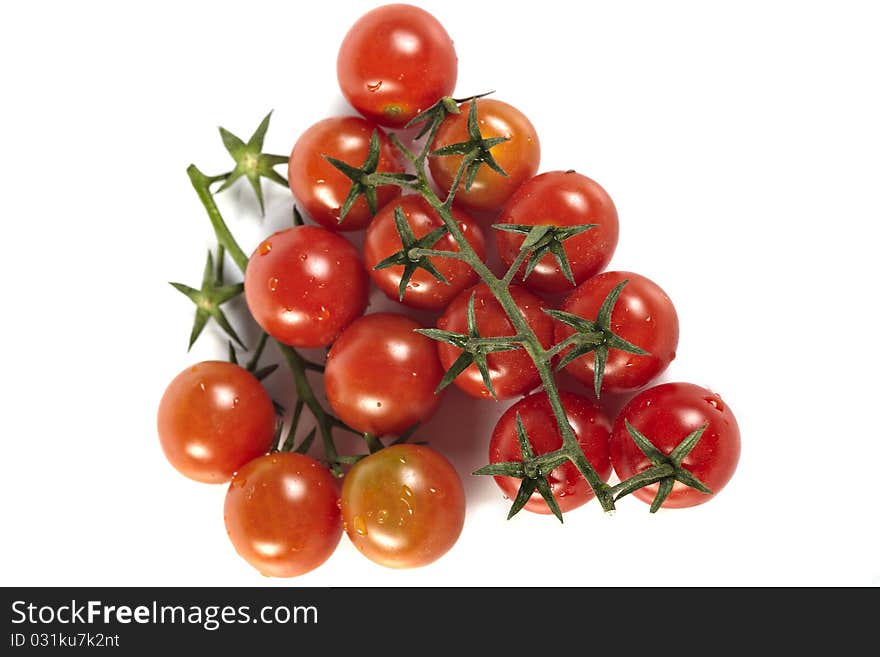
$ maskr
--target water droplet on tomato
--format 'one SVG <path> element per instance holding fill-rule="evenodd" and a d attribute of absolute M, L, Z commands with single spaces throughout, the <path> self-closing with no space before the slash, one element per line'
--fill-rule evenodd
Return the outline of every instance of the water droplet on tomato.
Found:
<path fill-rule="evenodd" d="M 232 404 L 234 408 L 239 406 L 240 401 L 239 397 L 234 397 L 233 402 Z"/>
<path fill-rule="evenodd" d="M 272 249 L 271 241 L 266 241 L 259 245 L 258 252 L 262 257 L 270 253 Z"/>
<path fill-rule="evenodd" d="M 378 91 L 382 85 L 382 81 L 370 82 L 366 84 L 367 91 L 372 93 Z"/>
<path fill-rule="evenodd" d="M 430 487 L 429 490 L 430 493 L 435 494 L 438 492 L 438 489 L 434 488 L 435 487 Z"/>
<path fill-rule="evenodd" d="M 308 255 L 309 254 L 304 253 L 300 254 L 299 259 L 304 262 L 305 261 L 308 259 Z"/>
<path fill-rule="evenodd" d="M 315 181 L 317 183 L 315 184 L 321 185 L 325 184 L 325 180 L 323 179 L 319 179 Z"/>
<path fill-rule="evenodd" d="M 719 411 L 724 411 L 724 404 L 720 399 L 712 397 L 708 397 L 704 399 L 712 406 Z"/>
<path fill-rule="evenodd" d="M 403 485 L 401 489 L 401 491 L 404 496 L 409 498 L 413 497 L 413 493 L 411 489 L 407 486 Z"/>
<path fill-rule="evenodd" d="M 206 385 L 204 381 L 200 381 L 198 385 L 201 391 L 206 391 Z"/>
<path fill-rule="evenodd" d="M 355 532 L 361 536 L 365 536 L 369 533 L 364 518 L 358 515 L 356 515 L 353 520 L 353 524 Z"/>
<path fill-rule="evenodd" d="M 398 459 L 401 464 L 406 464 L 406 459 L 403 457 L 399 457 L 399 459 Z"/>
<path fill-rule="evenodd" d="M 278 288 L 279 284 L 279 280 L 278 277 L 271 277 L 268 282 L 268 286 L 270 290 L 270 291 L 275 292 Z"/>
<path fill-rule="evenodd" d="M 316 316 L 317 321 L 322 321 L 326 320 L 330 318 L 330 313 L 329 309 L 322 305 L 321 305 Z"/>
<path fill-rule="evenodd" d="M 390 512 L 386 509 L 380 509 L 377 513 L 377 519 L 378 524 L 384 524 L 387 520 Z"/>

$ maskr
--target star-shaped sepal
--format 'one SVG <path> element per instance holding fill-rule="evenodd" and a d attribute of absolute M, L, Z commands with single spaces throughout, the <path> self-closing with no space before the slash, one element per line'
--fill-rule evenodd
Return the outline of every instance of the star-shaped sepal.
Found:
<path fill-rule="evenodd" d="M 652 444 L 650 440 L 625 419 L 625 426 L 630 436 L 651 463 L 652 467 L 626 480 L 616 487 L 615 501 L 639 489 L 659 481 L 659 488 L 650 508 L 650 513 L 655 513 L 662 505 L 672 490 L 676 481 L 707 494 L 712 494 L 711 490 L 688 470 L 682 467 L 683 460 L 694 448 L 709 425 L 706 423 L 683 439 L 669 455 L 665 455 Z"/>
<path fill-rule="evenodd" d="M 543 257 L 549 253 L 553 255 L 562 273 L 572 285 L 576 284 L 563 244 L 565 240 L 580 234 L 598 226 L 598 224 L 584 224 L 573 226 L 535 225 L 513 224 L 494 224 L 493 228 L 504 231 L 527 235 L 521 246 L 521 250 L 531 250 L 521 279 L 525 281 Z"/>
<path fill-rule="evenodd" d="M 197 307 L 189 342 L 190 349 L 203 330 L 209 319 L 213 318 L 223 331 L 239 345 L 244 346 L 241 340 L 230 323 L 220 306 L 239 295 L 243 292 L 244 287 L 243 283 L 224 285 L 222 278 L 222 251 L 215 271 L 213 254 L 209 251 L 207 257 L 201 288 L 196 289 L 180 283 L 169 283 L 176 289 L 189 298 Z"/>
<path fill-rule="evenodd" d="M 616 335 L 611 329 L 611 314 L 622 290 L 629 280 L 624 280 L 612 289 L 603 301 L 595 321 L 587 319 L 571 313 L 552 309 L 543 310 L 555 319 L 573 328 L 575 333 L 550 351 L 555 351 L 564 344 L 573 346 L 560 360 L 556 369 L 560 370 L 576 359 L 588 353 L 595 353 L 594 380 L 594 389 L 597 399 L 601 394 L 601 388 L 604 371 L 610 348 L 638 355 L 648 355 L 648 352 Z"/>
<path fill-rule="evenodd" d="M 516 420 L 517 435 L 522 456 L 522 461 L 501 462 L 485 466 L 472 473 L 476 475 L 507 476 L 522 479 L 521 483 L 508 515 L 508 520 L 518 513 L 529 501 L 536 490 L 540 493 L 550 509 L 560 522 L 564 522 L 562 513 L 553 495 L 547 474 L 567 460 L 564 456 L 559 457 L 556 461 L 539 464 L 535 456 L 519 413 L 516 413 Z"/>
<path fill-rule="evenodd" d="M 322 156 L 352 181 L 352 185 L 340 211 L 339 224 L 343 221 L 354 204 L 362 195 L 365 199 L 372 216 L 378 211 L 377 188 L 382 186 L 395 185 L 415 180 L 416 176 L 410 174 L 381 172 L 377 171 L 380 158 L 380 143 L 378 130 L 374 130 L 371 136 L 367 158 L 359 168 L 341 160 L 327 155 Z"/>
<path fill-rule="evenodd" d="M 275 171 L 274 166 L 288 163 L 288 156 L 268 154 L 262 152 L 265 137 L 269 124 L 272 112 L 268 113 L 247 143 L 220 126 L 219 130 L 225 147 L 235 161 L 235 168 L 227 176 L 224 183 L 217 191 L 225 190 L 241 177 L 247 178 L 257 197 L 262 213 L 264 213 L 264 201 L 260 179 L 264 177 L 286 188 L 288 184 L 287 180 Z"/>
<path fill-rule="evenodd" d="M 480 372 L 486 388 L 493 398 L 498 399 L 492 383 L 487 358 L 488 353 L 513 350 L 520 347 L 520 343 L 516 336 L 504 337 L 482 337 L 477 328 L 475 312 L 475 294 L 471 294 L 467 308 L 467 334 L 456 333 L 440 329 L 416 329 L 416 331 L 435 340 L 449 344 L 462 350 L 461 354 L 447 371 L 437 387 L 436 392 L 440 391 L 446 387 L 471 364 L 475 364 Z"/>
<path fill-rule="evenodd" d="M 399 285 L 399 301 L 403 301 L 406 289 L 414 273 L 419 269 L 424 269 L 442 283 L 449 285 L 448 280 L 442 275 L 428 256 L 413 252 L 413 249 L 431 249 L 448 231 L 447 226 L 440 226 L 420 238 L 416 237 L 408 223 L 405 214 L 399 206 L 394 210 L 394 221 L 401 240 L 402 249 L 381 261 L 374 266 L 375 271 L 395 266 L 403 266 L 404 270 Z"/>
<path fill-rule="evenodd" d="M 491 91 L 466 98 L 459 98 L 443 97 L 430 107 L 424 110 L 414 117 L 406 124 L 405 128 L 410 128 L 422 123 L 422 127 L 413 140 L 419 140 L 435 126 L 440 124 L 448 115 L 457 115 L 461 113 L 459 105 L 465 102 L 475 100 L 489 95 L 495 92 Z"/>
<path fill-rule="evenodd" d="M 480 131 L 477 115 L 477 102 L 475 97 L 471 102 L 468 117 L 468 140 L 444 146 L 431 152 L 430 157 L 439 157 L 456 155 L 464 157 L 463 162 L 465 169 L 465 190 L 469 190 L 473 184 L 480 167 L 484 164 L 504 177 L 508 175 L 498 164 L 491 153 L 491 148 L 508 140 L 508 137 L 495 137 L 484 139 Z"/>

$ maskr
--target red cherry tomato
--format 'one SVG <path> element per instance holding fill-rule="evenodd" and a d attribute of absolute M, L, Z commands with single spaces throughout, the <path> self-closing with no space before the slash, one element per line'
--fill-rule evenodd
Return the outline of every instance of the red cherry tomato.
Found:
<path fill-rule="evenodd" d="M 402 243 L 394 221 L 395 208 L 400 207 L 404 213 L 408 224 L 417 238 L 423 237 L 444 224 L 436 212 L 420 195 L 406 195 L 384 207 L 376 216 L 368 228 L 364 248 L 365 263 L 372 279 L 387 296 L 395 300 L 399 300 L 399 286 L 404 270 L 402 265 L 375 270 L 373 266 L 402 249 Z M 430 258 L 433 264 L 450 284 L 444 284 L 423 268 L 416 270 L 407 286 L 403 300 L 404 304 L 415 308 L 439 310 L 446 307 L 452 298 L 462 290 L 473 285 L 479 278 L 470 265 L 460 260 L 448 258 Z M 453 216 L 470 244 L 481 259 L 485 259 L 485 239 L 481 228 L 476 222 L 462 211 L 453 209 Z M 434 244 L 432 248 L 440 250 L 455 251 L 459 250 L 454 238 L 447 234 Z"/>
<path fill-rule="evenodd" d="M 452 41 L 442 25 L 429 13 L 419 8 L 404 4 L 391 4 L 372 10 L 358 20 L 344 38 L 337 58 L 337 75 L 342 92 L 355 109 L 369 119 L 388 127 L 402 127 L 417 114 L 453 92 L 457 76 L 457 58 Z"/>
<path fill-rule="evenodd" d="M 683 460 L 682 466 L 700 480 L 712 491 L 710 495 L 676 481 L 671 492 L 662 506 L 666 508 L 681 508 L 702 504 L 713 498 L 730 480 L 738 464 L 741 446 L 739 429 L 735 418 L 728 405 L 716 394 L 705 388 L 687 383 L 666 383 L 641 392 L 623 408 L 614 423 L 611 439 L 611 460 L 618 477 L 624 480 L 650 468 L 652 465 L 630 436 L 625 425 L 626 420 L 663 453 L 668 455 L 690 434 L 704 425 L 708 424 L 696 445 Z M 633 495 L 650 504 L 656 496 L 659 483 L 635 491 Z"/>
<path fill-rule="evenodd" d="M 247 370 L 231 363 L 222 361 L 205 361 L 187 368 L 171 382 L 160 401 L 158 413 L 158 432 L 162 448 L 168 461 L 181 473 L 194 480 L 207 483 L 222 483 L 230 480 L 235 472 L 247 462 L 270 449 L 275 431 L 275 413 L 271 399 L 259 381 Z"/>
<path fill-rule="evenodd" d="M 432 340 L 413 331 L 422 325 L 402 315 L 387 313 L 377 313 L 360 318 L 348 327 L 331 347 L 326 364 L 324 380 L 328 402 L 336 415 L 352 428 L 379 436 L 387 434 L 399 434 L 416 423 L 425 421 L 434 413 L 442 397 L 434 392 L 442 377 L 443 372 Z"/>
<path fill-rule="evenodd" d="M 599 225 L 562 242 L 576 285 L 595 275 L 608 264 L 616 248 L 619 229 L 617 211 L 610 197 L 599 184 L 587 177 L 572 171 L 555 171 L 541 174 L 525 182 L 506 203 L 497 223 L 530 225 L 576 226 L 586 224 Z M 523 284 L 528 289 L 544 292 L 559 292 L 571 290 L 573 286 L 565 277 L 552 254 L 546 254 L 538 263 Z M 517 257 L 526 235 L 496 230 L 495 237 L 502 262 L 509 267 Z M 519 280 L 522 281 L 523 266 L 519 271 Z"/>
<path fill-rule="evenodd" d="M 475 313 L 478 332 L 483 337 L 512 336 L 516 333 L 505 312 L 486 285 L 482 283 L 460 293 L 437 321 L 437 328 L 467 335 L 467 308 L 471 295 L 475 294 Z M 508 399 L 528 392 L 540 383 L 540 376 L 530 357 L 522 348 L 514 350 L 490 353 L 487 357 L 491 381 L 498 399 Z M 541 310 L 547 304 L 531 293 L 516 286 L 511 286 L 510 291 L 518 308 L 544 347 L 550 347 L 553 341 L 553 320 Z M 456 385 L 470 395 L 479 398 L 491 397 L 475 364 L 471 364 L 453 381 Z M 438 352 L 444 369 L 448 370 L 461 354 L 461 350 L 451 345 L 438 342 Z"/>
<path fill-rule="evenodd" d="M 562 439 L 546 393 L 538 392 L 524 398 L 509 408 L 499 420 L 492 434 L 489 449 L 490 463 L 510 462 L 523 460 L 517 432 L 516 418 L 519 414 L 535 455 L 539 456 L 554 451 L 562 446 Z M 584 454 L 603 481 L 607 481 L 611 473 L 611 464 L 609 458 L 609 437 L 611 422 L 596 405 L 586 398 L 563 391 L 560 395 L 564 411 Z M 595 496 L 591 487 L 570 461 L 549 472 L 548 478 L 553 495 L 563 513 L 579 507 Z M 516 497 L 521 481 L 514 477 L 494 477 L 506 497 L 512 499 Z M 523 508 L 535 513 L 548 514 L 552 511 L 537 490 Z"/>
<path fill-rule="evenodd" d="M 279 452 L 262 456 L 245 465 L 232 480 L 225 499 L 224 518 L 228 535 L 238 554 L 264 575 L 278 577 L 292 577 L 311 571 L 327 560 L 337 546 L 342 534 L 342 525 L 337 484 L 330 472 L 311 457 L 294 453 Z"/>
<path fill-rule="evenodd" d="M 438 559 L 454 545 L 462 530 L 465 514 L 465 497 L 461 480 L 452 465 L 437 452 L 426 446 L 403 444 L 382 449 L 358 462 L 346 476 L 342 490 L 342 512 L 346 531 L 355 546 L 371 560 L 387 567 L 406 568 L 423 566 Z"/>
<path fill-rule="evenodd" d="M 518 110 L 512 106 L 494 99 L 479 99 L 477 109 L 480 131 L 483 138 L 508 137 L 507 141 L 492 147 L 490 151 L 498 165 L 508 174 L 505 178 L 484 164 L 480 168 L 470 190 L 465 190 L 464 180 L 460 185 L 455 197 L 455 203 L 476 210 L 494 210 L 500 208 L 520 186 L 537 172 L 540 161 L 540 146 L 537 134 L 531 122 Z M 468 141 L 468 115 L 470 103 L 461 105 L 461 114 L 448 116 L 441 125 L 432 144 L 432 150 L 455 143 Z M 431 157 L 429 161 L 430 171 L 436 183 L 444 193 L 449 191 L 462 160 L 461 155 Z"/>
<path fill-rule="evenodd" d="M 622 392 L 635 390 L 645 385 L 665 370 L 675 356 L 679 335 L 678 317 L 671 300 L 662 289 L 650 280 L 635 273 L 614 271 L 597 275 L 578 286 L 564 301 L 561 310 L 595 321 L 602 302 L 613 288 L 624 280 L 630 281 L 624 286 L 611 315 L 611 330 L 620 337 L 648 352 L 648 355 L 638 355 L 613 349 L 609 351 L 601 389 L 608 392 Z M 594 378 L 594 355 L 590 353 L 574 360 L 566 367 L 566 371 L 592 390 Z M 556 320 L 555 325 L 555 340 L 560 342 L 571 335 L 575 330 Z"/>
<path fill-rule="evenodd" d="M 267 333 L 284 344 L 307 348 L 328 346 L 348 324 L 363 313 L 368 301 L 369 283 L 357 250 L 345 239 L 322 228 L 313 226 L 297 226 L 275 233 L 261 243 L 251 257 L 245 275 L 245 295 L 248 307 L 255 320 Z"/>
<path fill-rule="evenodd" d="M 356 168 L 361 167 L 367 158 L 372 134 L 377 131 L 380 143 L 380 156 L 377 170 L 383 172 L 402 172 L 403 168 L 389 139 L 377 126 L 360 117 L 348 116 L 325 119 L 313 125 L 302 134 L 292 150 L 288 167 L 288 181 L 293 194 L 312 219 L 329 229 L 336 231 L 353 231 L 367 227 L 372 217 L 366 201 L 362 196 L 355 202 L 341 223 L 339 219 L 342 207 L 353 182 L 323 156 L 329 156 L 345 162 Z M 380 208 L 401 194 L 397 186 L 382 186 L 377 191 L 377 203 Z"/>

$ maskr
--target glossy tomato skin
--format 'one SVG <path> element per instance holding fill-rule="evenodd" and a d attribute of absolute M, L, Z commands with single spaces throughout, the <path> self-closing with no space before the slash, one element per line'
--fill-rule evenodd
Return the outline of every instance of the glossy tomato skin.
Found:
<path fill-rule="evenodd" d="M 618 476 L 622 481 L 651 467 L 650 463 L 629 435 L 625 425 L 625 419 L 647 438 L 663 453 L 668 455 L 686 436 L 708 423 L 698 443 L 682 462 L 682 466 L 693 474 L 712 491 L 711 496 L 675 481 L 672 491 L 662 506 L 666 508 L 682 508 L 701 504 L 713 499 L 730 480 L 738 464 L 741 447 L 740 432 L 735 418 L 730 408 L 718 395 L 707 389 L 690 383 L 666 383 L 641 392 L 624 407 L 614 422 L 611 439 L 611 461 Z M 655 499 L 659 483 L 635 491 L 634 496 L 649 504 Z"/>
<path fill-rule="evenodd" d="M 427 446 L 404 444 L 383 449 L 358 462 L 346 476 L 342 490 L 342 511 L 346 533 L 358 549 L 373 561 L 390 568 L 408 568 L 424 566 L 438 559 L 454 545 L 461 533 L 465 516 L 465 497 L 461 480 L 452 465 L 440 454 Z"/>
<path fill-rule="evenodd" d="M 480 130 L 484 139 L 495 137 L 508 137 L 507 141 L 492 147 L 491 152 L 498 165 L 509 175 L 504 177 L 482 164 L 470 190 L 465 190 L 464 182 L 460 184 L 454 203 L 470 209 L 488 211 L 500 209 L 521 184 L 537 173 L 540 160 L 540 144 L 536 130 L 527 117 L 511 105 L 495 99 L 485 98 L 477 101 L 478 105 L 477 112 Z M 460 114 L 448 116 L 441 125 L 432 144 L 432 150 L 451 144 L 468 141 L 467 123 L 470 103 L 463 103 Z M 463 157 L 455 155 L 429 158 L 429 165 L 432 176 L 443 194 L 449 192 Z"/>
<path fill-rule="evenodd" d="M 284 344 L 305 348 L 328 346 L 347 325 L 364 312 L 368 301 L 369 283 L 357 250 L 345 239 L 323 228 L 312 226 L 296 226 L 273 234 L 262 242 L 251 256 L 245 275 L 245 296 L 249 310 L 259 325 L 270 335 Z"/>
<path fill-rule="evenodd" d="M 357 200 L 341 223 L 339 219 L 343 204 L 350 191 L 352 181 L 323 157 L 330 156 L 359 169 L 368 157 L 370 140 L 374 130 L 378 132 L 380 144 L 379 172 L 402 172 L 403 168 L 389 139 L 376 125 L 360 117 L 347 116 L 324 119 L 309 128 L 300 136 L 293 149 L 288 164 L 288 180 L 292 193 L 311 218 L 328 229 L 335 231 L 353 231 L 365 228 L 373 217 L 363 196 Z M 377 190 L 377 205 L 381 207 L 400 195 L 400 189 L 394 186 L 383 186 Z"/>
<path fill-rule="evenodd" d="M 362 317 L 350 325 L 333 345 L 326 361 L 324 380 L 328 402 L 336 415 L 352 428 L 378 436 L 401 433 L 417 422 L 424 422 L 434 413 L 442 397 L 434 392 L 444 373 L 432 340 L 413 331 L 423 327 L 414 320 L 399 314 L 377 313 Z"/>
<path fill-rule="evenodd" d="M 461 334 L 467 334 L 467 307 L 471 295 L 475 294 L 475 312 L 478 331 L 482 337 L 513 336 L 516 332 L 503 309 L 487 286 L 482 283 L 463 291 L 455 298 L 437 322 L 437 328 Z M 515 350 L 491 353 L 487 357 L 492 384 L 499 400 L 512 398 L 528 392 L 540 383 L 540 376 L 530 357 L 522 348 Z M 543 346 L 547 348 L 553 344 L 553 320 L 541 309 L 547 306 L 540 298 L 518 286 L 510 286 L 510 292 L 517 306 Z M 454 383 L 469 395 L 479 398 L 492 398 L 476 365 L 472 364 L 456 377 Z M 448 370 L 461 354 L 461 350 L 451 345 L 437 342 L 438 353 L 444 369 Z"/>
<path fill-rule="evenodd" d="M 399 300 L 399 284 L 404 271 L 404 266 L 395 266 L 379 270 L 374 270 L 376 264 L 402 249 L 402 244 L 394 220 L 395 208 L 401 208 L 415 236 L 420 238 L 444 224 L 434 209 L 419 195 L 406 195 L 381 209 L 368 228 L 364 245 L 365 264 L 372 280 L 390 299 Z M 445 284 L 423 269 L 416 270 L 407 287 L 403 300 L 404 305 L 420 309 L 439 310 L 445 308 L 458 293 L 476 283 L 478 277 L 470 265 L 460 260 L 448 258 L 431 258 L 434 265 L 450 284 Z M 470 244 L 481 259 L 485 259 L 485 239 L 482 228 L 469 216 L 459 209 L 453 209 L 452 214 Z M 438 250 L 459 251 L 455 238 L 447 234 L 431 247 Z"/>
<path fill-rule="evenodd" d="M 457 76 L 457 56 L 451 39 L 441 24 L 429 13 L 417 7 L 404 4 L 391 4 L 374 9 L 359 19 L 348 32 L 341 45 L 337 61 L 337 74 L 342 93 L 355 109 L 369 119 L 383 126 L 401 128 L 421 111 L 428 108 L 441 98 L 452 94 Z"/>
<path fill-rule="evenodd" d="M 243 467 L 232 480 L 225 499 L 224 519 L 228 535 L 239 555 L 264 575 L 276 577 L 294 577 L 310 571 L 326 561 L 339 543 L 342 532 L 342 522 L 338 504 L 339 496 L 336 481 L 327 469 L 310 457 L 296 453 L 278 452 L 259 457 Z"/>
<path fill-rule="evenodd" d="M 671 300 L 662 289 L 646 277 L 630 272 L 613 271 L 600 274 L 589 279 L 576 288 L 564 301 L 560 310 L 594 320 L 604 299 L 615 286 L 625 280 L 629 281 L 623 289 L 611 315 L 611 329 L 617 335 L 649 352 L 649 355 L 637 355 L 612 349 L 609 352 L 601 389 L 612 393 L 632 391 L 642 387 L 664 371 L 675 357 L 679 336 L 679 324 L 677 314 Z M 570 363 L 565 370 L 589 388 L 593 389 L 594 355 L 588 354 Z M 573 329 L 563 323 L 555 321 L 555 339 L 559 343 L 573 333 Z"/>
<path fill-rule="evenodd" d="M 518 438 L 516 418 L 519 413 L 535 455 L 539 456 L 559 449 L 562 445 L 562 438 L 546 393 L 538 392 L 524 398 L 509 408 L 499 420 L 493 432 L 489 447 L 489 463 L 523 461 Z M 565 414 L 584 454 L 602 480 L 607 481 L 611 473 L 609 449 L 610 421 L 594 403 L 585 397 L 562 391 L 560 395 Z M 548 478 L 554 497 L 563 513 L 579 507 L 595 496 L 591 487 L 570 461 L 549 472 Z M 516 496 L 522 480 L 512 477 L 494 477 L 506 497 L 513 500 Z M 536 491 L 524 508 L 529 511 L 542 514 L 552 513 L 540 494 Z"/>
<path fill-rule="evenodd" d="M 259 381 L 245 369 L 226 361 L 205 361 L 187 368 L 171 382 L 160 401 L 158 413 L 158 432 L 162 448 L 169 462 L 184 475 L 197 481 L 208 483 L 223 483 L 229 481 L 237 470 L 246 463 L 269 450 L 274 436 L 275 414 L 271 399 Z"/>
<path fill-rule="evenodd" d="M 619 232 L 618 215 L 614 204 L 607 192 L 594 180 L 573 171 L 553 171 L 538 175 L 525 182 L 506 203 L 497 223 L 532 225 L 576 226 L 586 224 L 598 224 L 594 228 L 565 240 L 563 246 L 577 286 L 606 267 L 616 248 Z M 522 285 L 531 290 L 549 293 L 571 291 L 574 287 L 565 277 L 553 256 L 549 254 L 543 257 Z M 525 235 L 496 230 L 495 237 L 502 262 L 509 267 L 519 254 Z M 523 266 L 519 272 L 518 280 L 522 281 Z"/>

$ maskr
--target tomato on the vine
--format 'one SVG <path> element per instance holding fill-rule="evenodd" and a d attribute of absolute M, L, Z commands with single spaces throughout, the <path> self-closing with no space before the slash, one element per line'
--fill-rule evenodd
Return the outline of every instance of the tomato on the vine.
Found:
<path fill-rule="evenodd" d="M 340 47 L 337 62 L 338 81 L 343 94 L 355 109 L 369 119 L 388 127 L 402 127 L 421 111 L 453 92 L 457 76 L 457 56 L 451 39 L 441 24 L 429 13 L 417 7 L 404 4 L 392 4 L 377 8 L 362 16 L 347 33 Z"/>
<path fill-rule="evenodd" d="M 610 392 L 623 392 L 635 390 L 645 385 L 665 370 L 675 356 L 679 335 L 678 317 L 671 300 L 662 289 L 646 277 L 630 272 L 613 271 L 600 274 L 589 279 L 576 288 L 563 302 L 561 310 L 595 321 L 602 303 L 615 286 L 624 281 L 629 280 L 623 288 L 611 314 L 611 329 L 616 335 L 646 351 L 647 355 L 642 356 L 610 348 L 600 390 Z M 594 355 L 590 353 L 576 359 L 566 366 L 565 370 L 589 388 L 593 387 L 595 362 Z M 559 343 L 575 332 L 569 325 L 555 321 L 555 339 Z"/>
<path fill-rule="evenodd" d="M 299 138 L 293 148 L 288 165 L 288 182 L 294 196 L 312 219 L 329 229 L 336 231 L 354 231 L 366 227 L 372 216 L 365 198 L 359 197 L 340 223 L 340 214 L 353 182 L 323 156 L 333 157 L 357 168 L 361 167 L 368 156 L 371 137 L 375 130 L 379 138 L 380 153 L 377 171 L 385 172 L 403 172 L 403 167 L 392 144 L 385 133 L 374 124 L 360 117 L 346 116 L 325 119 L 308 128 Z M 380 208 L 401 194 L 398 187 L 390 185 L 377 188 L 377 204 Z"/>
<path fill-rule="evenodd" d="M 369 283 L 357 250 L 345 239 L 323 228 L 314 226 L 296 226 L 275 233 L 262 242 L 251 257 L 245 273 L 245 295 L 248 307 L 255 320 L 267 333 L 284 344 L 309 348 L 326 346 L 332 342 L 348 324 L 363 313 L 368 301 Z"/>
<path fill-rule="evenodd" d="M 401 433 L 416 423 L 425 421 L 434 413 L 442 397 L 434 392 L 444 374 L 432 339 L 415 332 L 421 325 L 406 316 L 389 313 L 378 313 L 365 316 L 352 323 L 333 344 L 327 358 L 324 380 L 328 402 L 336 415 L 352 428 L 378 436 Z"/>
<path fill-rule="evenodd" d="M 540 144 L 536 130 L 527 117 L 511 105 L 498 100 L 489 98 L 477 100 L 477 114 L 480 131 L 483 138 L 504 137 L 508 140 L 492 147 L 489 151 L 497 163 L 508 175 L 502 176 L 485 164 L 481 165 L 470 189 L 466 191 L 464 179 L 460 184 L 455 197 L 455 203 L 476 210 L 495 210 L 500 208 L 520 186 L 537 172 L 540 161 Z M 448 116 L 441 125 L 432 144 L 432 150 L 453 144 L 468 141 L 468 115 L 470 106 L 470 102 L 461 105 L 460 114 Z M 434 180 L 444 193 L 450 190 L 462 161 L 461 155 L 431 157 L 429 161 L 430 170 Z"/>
<path fill-rule="evenodd" d="M 374 283 L 389 297 L 395 300 L 399 300 L 399 288 L 404 271 L 404 265 L 397 265 L 378 270 L 374 269 L 376 264 L 402 249 L 402 242 L 395 224 L 395 209 L 399 207 L 403 212 L 409 226 L 416 238 L 421 238 L 443 225 L 442 219 L 422 196 L 410 194 L 390 203 L 378 212 L 368 228 L 364 245 L 365 264 Z M 416 269 L 407 285 L 402 303 L 417 308 L 438 310 L 446 307 L 452 298 L 462 290 L 476 283 L 478 276 L 469 264 L 460 260 L 449 258 L 431 257 L 431 261 L 448 283 L 444 283 L 422 268 Z M 453 208 L 452 214 L 466 238 L 481 260 L 485 258 L 485 238 L 481 227 L 463 211 Z M 454 237 L 447 233 L 430 248 L 447 251 L 460 251 Z"/>
<path fill-rule="evenodd" d="M 688 435 L 706 425 L 696 445 L 684 458 L 681 465 L 710 489 L 712 493 L 708 494 L 676 481 L 662 508 L 681 508 L 702 504 L 712 499 L 730 480 L 737 466 L 741 449 L 739 428 L 730 407 L 716 394 L 708 389 L 689 383 L 666 383 L 641 392 L 622 409 L 614 423 L 611 438 L 611 461 L 619 479 L 624 480 L 650 468 L 652 464 L 631 437 L 626 427 L 626 420 L 665 455 L 669 455 Z M 657 494 L 659 483 L 635 490 L 632 495 L 650 504 Z"/>
<path fill-rule="evenodd" d="M 330 472 L 313 458 L 296 453 L 278 452 L 265 455 L 248 463 L 233 478 L 225 498 L 224 519 L 228 535 L 238 554 L 264 575 L 278 577 L 291 577 L 303 574 L 321 565 L 334 551 L 342 535 L 342 520 L 338 504 L 339 496 L 337 484 Z"/>
<path fill-rule="evenodd" d="M 516 332 L 504 310 L 491 291 L 483 282 L 474 287 L 463 291 L 455 298 L 437 322 L 437 328 L 456 333 L 467 334 L 467 310 L 470 297 L 474 295 L 476 326 L 481 337 L 494 337 L 513 336 Z M 508 399 L 528 392 L 540 382 L 540 375 L 528 353 L 520 347 L 513 350 L 488 353 L 487 360 L 490 378 L 498 399 Z M 509 290 L 517 307 L 545 349 L 553 343 L 553 321 L 542 309 L 547 305 L 539 298 L 521 287 L 511 286 Z M 476 365 L 471 364 L 453 380 L 456 385 L 470 395 L 479 398 L 487 398 L 491 396 Z M 462 353 L 460 349 L 450 344 L 438 343 L 438 352 L 444 369 L 448 370 Z"/>
<path fill-rule="evenodd" d="M 562 438 L 546 393 L 541 391 L 524 398 L 509 408 L 500 418 L 494 429 L 489 446 L 490 464 L 523 460 L 517 432 L 517 415 L 520 416 L 534 454 L 539 456 L 562 448 Z M 599 408 L 587 398 L 569 392 L 561 392 L 560 397 L 567 420 L 574 432 L 581 450 L 602 480 L 607 481 L 611 473 L 609 450 L 610 421 Z M 596 495 L 572 462 L 568 461 L 554 469 L 547 476 L 551 490 L 562 513 L 578 508 Z M 522 481 L 514 477 L 496 476 L 495 481 L 507 497 L 514 499 Z M 547 515 L 552 512 L 537 490 L 525 505 L 525 510 Z"/>
<path fill-rule="evenodd" d="M 261 383 L 249 372 L 240 366 L 224 361 L 205 361 L 187 368 L 171 381 L 160 402 L 158 412 L 158 432 L 161 445 L 167 459 L 176 469 L 189 478 L 206 483 L 222 483 L 230 480 L 235 472 L 246 463 L 269 450 L 275 433 L 275 413 L 271 399 Z"/>
<path fill-rule="evenodd" d="M 371 560 L 388 567 L 407 568 L 423 566 L 441 557 L 455 544 L 462 530 L 465 514 L 465 497 L 461 480 L 453 466 L 436 451 L 426 446 L 402 444 L 383 449 L 359 461 L 346 476 L 343 484 L 341 508 L 346 532 L 356 547 Z"/>
<path fill-rule="evenodd" d="M 597 225 L 593 228 L 564 240 L 562 244 L 576 285 L 581 283 L 602 270 L 609 262 L 617 245 L 619 229 L 617 211 L 609 195 L 598 183 L 583 175 L 570 170 L 543 173 L 525 182 L 506 203 L 497 223 L 526 225 L 530 226 L 546 224 L 557 226 Z M 544 292 L 560 292 L 572 289 L 572 284 L 566 278 L 552 254 L 547 254 L 541 259 L 522 284 L 529 289 Z M 519 254 L 525 235 L 496 229 L 495 237 L 502 262 L 509 268 Z M 519 271 L 518 278 L 521 282 L 525 264 Z"/>

